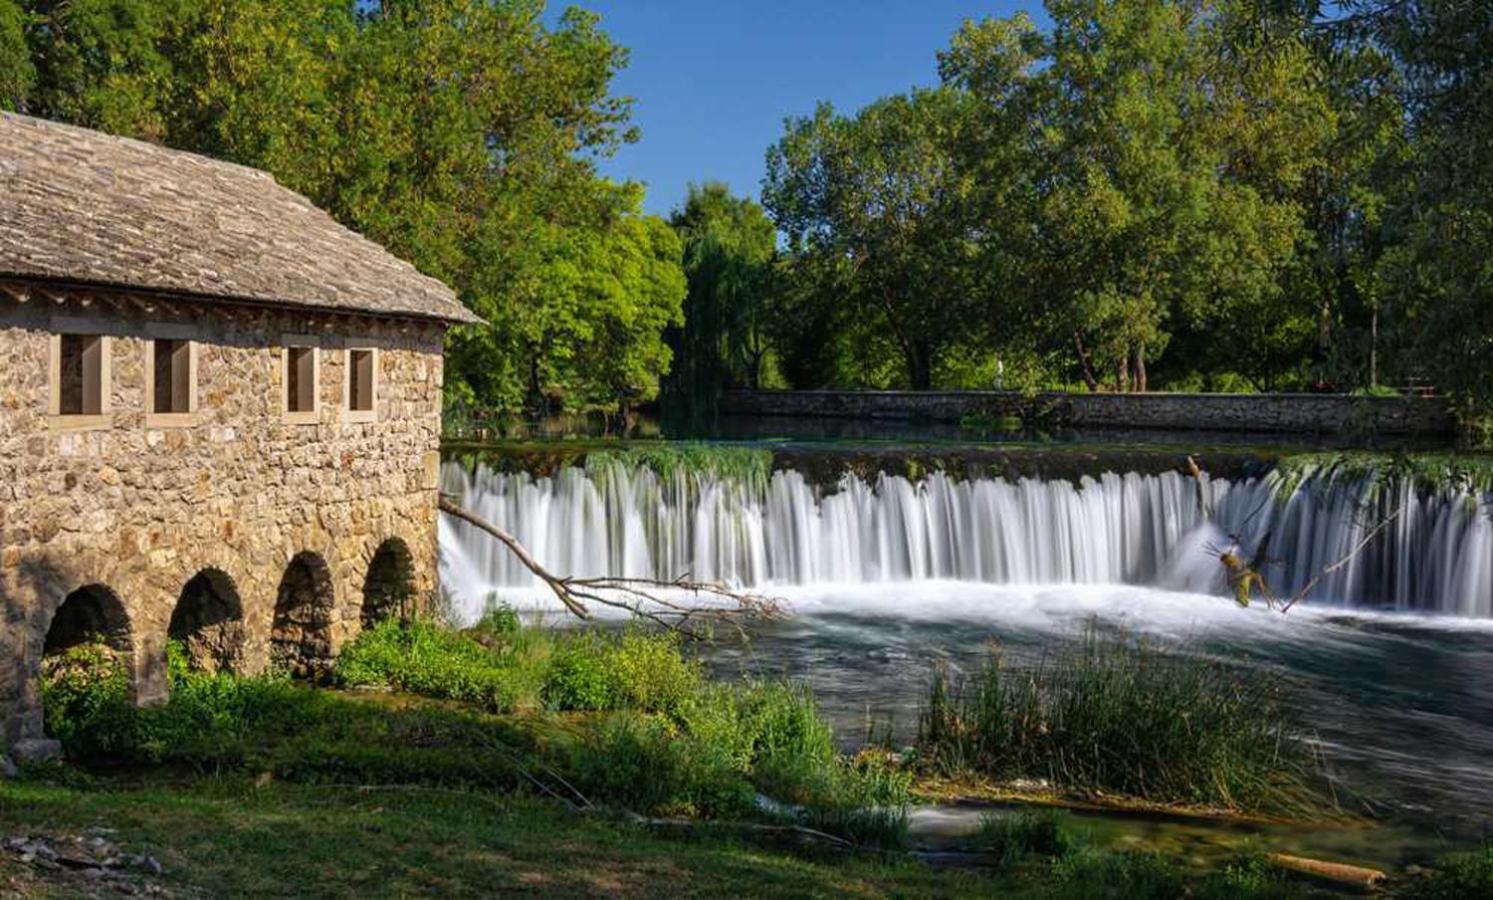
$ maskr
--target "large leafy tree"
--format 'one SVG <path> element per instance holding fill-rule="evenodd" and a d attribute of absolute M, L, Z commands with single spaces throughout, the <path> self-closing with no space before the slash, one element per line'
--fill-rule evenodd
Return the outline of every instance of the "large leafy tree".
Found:
<path fill-rule="evenodd" d="M 1108 371 L 1119 389 L 1148 387 L 1147 361 L 1162 351 L 1177 323 L 1218 336 L 1213 346 L 1239 368 L 1249 368 L 1281 313 L 1279 278 L 1305 235 L 1301 212 L 1292 194 L 1320 155 L 1322 106 L 1310 73 L 1311 55 L 1293 38 L 1241 53 L 1235 9 L 1226 2 L 1054 0 L 1046 66 L 1032 82 L 1045 135 L 1037 228 L 1043 246 L 1038 255 L 1055 309 L 1052 319 L 1072 335 L 1077 358 L 1091 387 Z"/>
<path fill-rule="evenodd" d="M 1456 397 L 1470 415 L 1486 418 L 1493 407 L 1493 6 L 1462 0 L 1366 0 L 1347 4 L 1346 16 L 1338 25 L 1392 54 L 1403 80 L 1401 93 L 1410 126 L 1410 152 L 1395 189 L 1387 227 L 1397 241 L 1384 255 L 1379 270 L 1387 297 L 1402 308 L 1408 339 L 1424 372 Z"/>
<path fill-rule="evenodd" d="M 390 0 L 375 5 L 325 0 L 0 0 L 0 47 L 22 34 L 26 66 L 0 54 L 0 96 L 27 112 L 160 142 L 266 169 L 337 217 L 450 285 L 489 324 L 453 333 L 449 387 L 455 395 L 487 405 L 609 405 L 653 394 L 669 359 L 658 332 L 679 313 L 678 251 L 662 221 L 641 216 L 638 187 L 608 183 L 597 175 L 596 160 L 637 137 L 629 123 L 630 100 L 611 94 L 611 79 L 627 55 L 602 32 L 595 14 L 571 9 L 549 28 L 541 0 Z M 587 278 L 566 280 L 577 266 Z"/>
<path fill-rule="evenodd" d="M 900 362 L 900 382 L 918 390 L 928 388 L 945 354 L 961 340 L 977 317 L 970 278 L 977 249 L 973 231 L 975 176 L 961 164 L 961 147 L 972 125 L 969 98 L 959 91 L 941 88 L 885 98 L 846 118 L 825 104 L 811 117 L 789 120 L 785 136 L 769 152 L 763 202 L 789 241 L 820 274 L 813 277 L 839 296 L 820 300 L 850 306 L 845 318 L 862 334 L 855 347 L 872 358 L 888 347 Z M 861 366 L 874 372 L 874 359 L 866 358 Z"/>

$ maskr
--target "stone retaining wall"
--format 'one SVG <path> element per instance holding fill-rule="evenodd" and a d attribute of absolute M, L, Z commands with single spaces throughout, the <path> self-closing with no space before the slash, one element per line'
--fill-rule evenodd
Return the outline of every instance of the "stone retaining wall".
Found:
<path fill-rule="evenodd" d="M 49 635 L 62 646 L 83 631 L 104 632 L 131 670 L 137 701 L 146 702 L 165 696 L 165 644 L 174 631 L 203 665 L 258 673 L 274 659 L 294 665 L 322 664 L 374 614 L 387 614 L 390 602 L 422 604 L 436 595 L 436 504 L 444 326 L 438 323 L 237 307 L 223 303 L 104 303 L 94 296 L 33 298 L 24 304 L 0 297 L 0 586 L 0 749 L 41 734 L 38 672 Z M 107 334 L 112 365 L 106 414 L 72 419 L 50 414 L 51 336 L 64 330 Z M 198 411 L 166 424 L 147 412 L 146 378 L 150 338 L 196 340 Z M 282 353 L 287 334 L 319 347 L 318 408 L 314 414 L 286 415 Z M 376 416 L 349 412 L 344 401 L 346 346 L 377 348 Z"/>
<path fill-rule="evenodd" d="M 1044 393 L 1031 396 L 1009 392 L 953 391 L 728 391 L 723 408 L 728 414 L 757 416 L 852 418 L 957 422 L 969 415 L 1016 416 L 1044 428 L 1189 430 L 1299 433 L 1305 435 L 1350 433 L 1430 436 L 1450 434 L 1456 429 L 1453 417 L 1439 400 L 1407 397 L 1377 398 L 1319 394 L 1114 394 Z"/>

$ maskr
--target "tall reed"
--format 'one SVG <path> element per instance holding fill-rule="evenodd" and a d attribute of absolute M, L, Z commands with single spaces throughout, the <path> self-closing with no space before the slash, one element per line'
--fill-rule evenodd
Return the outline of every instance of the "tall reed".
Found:
<path fill-rule="evenodd" d="M 1311 745 L 1273 677 L 1178 652 L 1166 652 L 1139 639 L 1090 629 L 1076 645 L 1050 653 L 1034 666 L 1011 667 L 996 650 L 977 671 L 958 679 L 943 670 L 935 673 L 920 721 L 920 757 L 937 771 L 953 775 L 974 773 L 1002 780 L 1041 779 L 1060 789 L 1112 793 L 1152 801 L 1298 813 L 1321 804 L 1313 786 L 1320 771 Z"/>

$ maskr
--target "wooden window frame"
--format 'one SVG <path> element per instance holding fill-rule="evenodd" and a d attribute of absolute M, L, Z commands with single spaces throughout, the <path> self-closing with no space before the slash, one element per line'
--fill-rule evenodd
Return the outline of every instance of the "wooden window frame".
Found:
<path fill-rule="evenodd" d="M 343 358 L 344 367 L 343 388 L 343 420 L 350 423 L 369 423 L 378 421 L 379 390 L 381 357 L 378 348 L 365 345 L 349 345 L 344 349 Z M 352 387 L 353 383 L 353 357 L 355 352 L 368 352 L 371 356 L 370 408 L 365 410 L 355 409 L 353 405 Z"/>
<path fill-rule="evenodd" d="M 106 429 L 113 426 L 112 393 L 113 389 L 112 366 L 113 339 L 93 320 L 58 317 L 53 320 L 49 337 L 48 408 L 48 424 L 52 431 L 82 431 Z M 99 342 L 99 411 L 95 413 L 62 414 L 62 341 L 64 334 L 98 338 Z"/>
<path fill-rule="evenodd" d="M 199 343 L 195 330 L 188 326 L 157 325 L 148 329 L 145 345 L 145 423 L 147 428 L 167 428 L 188 427 L 198 424 L 201 419 L 198 402 L 199 396 Z M 155 412 L 155 346 L 158 341 L 181 341 L 186 343 L 188 355 L 188 407 L 185 412 Z"/>
<path fill-rule="evenodd" d="M 313 425 L 319 422 L 321 406 L 321 365 L 319 341 L 316 336 L 300 334 L 284 334 L 281 339 L 278 396 L 278 404 L 284 423 L 294 425 Z M 312 379 L 311 396 L 311 410 L 291 410 L 289 404 L 290 367 L 292 356 L 291 349 L 309 349 L 312 355 L 311 368 Z"/>

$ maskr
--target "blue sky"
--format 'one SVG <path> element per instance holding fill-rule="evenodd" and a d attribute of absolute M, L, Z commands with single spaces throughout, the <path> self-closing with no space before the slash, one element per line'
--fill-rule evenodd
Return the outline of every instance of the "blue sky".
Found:
<path fill-rule="evenodd" d="M 630 66 L 615 79 L 615 93 L 635 97 L 634 118 L 643 138 L 602 163 L 605 174 L 648 184 L 647 211 L 665 215 L 684 199 L 687 184 L 712 179 L 724 181 L 737 193 L 758 196 L 765 149 L 781 135 L 784 116 L 809 114 L 821 98 L 848 112 L 884 95 L 936 83 L 936 55 L 964 19 L 1006 15 L 1025 8 L 1041 21 L 1039 0 L 1006 0 L 981 3 L 970 0 L 798 0 L 584 0 L 571 4 L 553 2 L 552 16 L 568 5 L 580 5 L 602 14 L 602 27 L 631 53 Z"/>

